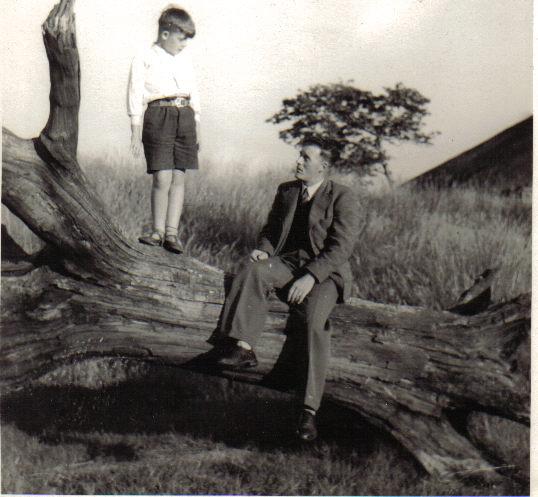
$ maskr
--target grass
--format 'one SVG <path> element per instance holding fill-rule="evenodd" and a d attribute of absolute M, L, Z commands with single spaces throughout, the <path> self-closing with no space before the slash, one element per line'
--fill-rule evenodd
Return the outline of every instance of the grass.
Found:
<path fill-rule="evenodd" d="M 372 194 L 362 190 L 352 178 L 341 177 L 336 179 L 347 183 L 358 192 L 362 231 L 358 239 L 352 260 L 354 279 L 353 296 L 390 303 L 417 305 L 435 308 L 447 308 L 486 268 L 499 267 L 499 274 L 493 288 L 493 300 L 503 302 L 531 289 L 531 207 L 519 199 L 502 197 L 476 188 L 443 191 L 427 190 L 418 192 L 407 189 Z M 279 169 L 256 175 L 237 165 L 219 169 L 208 167 L 187 176 L 186 203 L 182 220 L 182 236 L 189 254 L 228 271 L 235 271 L 243 259 L 256 244 L 257 235 L 265 220 L 278 184 L 291 176 L 287 170 Z M 143 229 L 150 229 L 149 198 L 151 180 L 145 173 L 142 165 L 129 162 L 106 166 L 96 161 L 86 161 L 85 171 L 126 236 L 134 240 Z"/>
<path fill-rule="evenodd" d="M 85 362 L 53 372 L 33 388 L 2 400 L 2 493 L 144 493 L 377 495 L 382 494 L 419 495 L 528 494 L 527 484 L 514 482 L 510 488 L 496 488 L 470 481 L 454 486 L 427 476 L 392 440 L 351 414 L 325 406 L 321 414 L 322 438 L 310 448 L 289 443 L 293 426 L 291 399 L 276 393 L 178 372 L 103 359 Z M 340 178 L 357 191 L 362 226 L 352 259 L 355 297 L 379 301 L 447 309 L 485 268 L 500 268 L 492 293 L 497 303 L 531 290 L 531 207 L 518 199 L 506 198 L 475 188 L 439 192 L 398 189 L 392 192 L 367 193 L 350 176 Z M 255 175 L 239 165 L 218 169 L 208 166 L 187 175 L 186 203 L 180 232 L 189 254 L 228 271 L 236 270 L 242 258 L 255 246 L 257 234 L 265 219 L 278 183 L 290 177 L 284 168 Z M 151 180 L 145 173 L 144 165 L 115 157 L 82 160 L 85 173 L 125 236 L 133 240 L 150 224 L 149 197 Z M 2 212 L 10 233 L 29 253 L 42 245 L 18 220 Z"/>
<path fill-rule="evenodd" d="M 2 405 L 2 493 L 93 494 L 216 494 L 323 495 L 457 495 L 521 493 L 525 488 L 514 484 L 510 489 L 466 483 L 451 484 L 426 476 L 397 444 L 350 412 L 326 404 L 320 413 L 321 438 L 313 445 L 305 446 L 293 442 L 292 400 L 289 396 L 263 389 L 254 390 L 243 384 L 228 385 L 224 379 L 201 377 L 193 373 L 135 363 L 117 365 L 120 360 L 102 359 L 87 364 L 55 372 L 24 392 L 4 399 Z M 102 376 L 106 381 L 97 388 L 90 387 L 95 369 L 106 371 Z M 123 381 L 110 371 L 130 367 L 130 380 Z"/>
<path fill-rule="evenodd" d="M 381 302 L 416 305 L 440 309 L 450 307 L 462 292 L 472 284 L 474 278 L 487 268 L 498 267 L 499 272 L 493 287 L 493 299 L 497 302 L 508 300 L 531 290 L 531 207 L 520 199 L 504 197 L 475 188 L 441 191 L 429 190 L 417 191 L 401 188 L 394 191 L 374 194 L 363 191 L 353 178 L 341 177 L 336 179 L 349 184 L 358 192 L 358 208 L 362 227 L 352 259 L 354 281 L 353 296 Z M 181 227 L 181 236 L 189 254 L 203 261 L 229 271 L 236 271 L 243 259 L 256 244 L 257 233 L 264 222 L 278 184 L 291 176 L 284 168 L 256 174 L 238 164 L 219 168 L 208 165 L 197 172 L 187 174 L 186 197 Z M 151 228 L 149 205 L 151 178 L 146 174 L 143 164 L 116 157 L 107 157 L 102 160 L 88 159 L 81 161 L 84 171 L 125 236 L 135 241 L 142 231 Z M 36 250 L 40 245 L 17 220 L 5 215 L 11 233 L 15 233 L 29 250 Z"/>

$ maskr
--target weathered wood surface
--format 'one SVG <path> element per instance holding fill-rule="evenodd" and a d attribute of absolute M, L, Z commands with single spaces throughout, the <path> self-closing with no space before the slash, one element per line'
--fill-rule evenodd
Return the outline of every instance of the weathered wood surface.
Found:
<path fill-rule="evenodd" d="M 445 414 L 456 408 L 490 412 L 525 423 L 529 420 L 528 347 L 528 296 L 493 308 L 489 312 L 473 317 L 463 317 L 447 312 L 358 301 L 351 305 L 339 306 L 333 316 L 333 355 L 326 391 L 326 398 L 356 410 L 371 421 L 389 431 L 420 460 L 428 471 L 447 476 L 451 473 L 491 469 L 473 445 L 451 427 Z M 212 368 L 206 341 L 218 318 L 221 302 L 197 301 L 193 299 L 160 295 L 144 286 L 128 285 L 122 288 L 104 283 L 85 283 L 42 267 L 24 278 L 35 297 L 28 296 L 33 307 L 16 312 L 15 305 L 3 319 L 2 353 L 0 357 L 1 379 L 4 384 L 14 386 L 74 358 L 102 355 L 119 355 L 191 367 L 212 374 L 219 374 Z M 269 374 L 282 348 L 287 306 L 276 301 L 272 307 L 267 329 L 257 350 L 261 366 L 253 372 L 226 374 L 234 379 L 276 387 L 290 384 L 289 375 Z M 20 276 L 4 279 L 4 290 L 9 293 L 9 284 L 19 284 Z M 170 283 L 171 288 L 182 286 Z"/>
<path fill-rule="evenodd" d="M 289 362 L 281 360 L 290 352 L 289 341 L 275 367 L 284 340 L 287 306 L 275 300 L 259 348 L 260 368 L 248 373 L 219 373 L 212 368 L 207 340 L 218 319 L 224 297 L 225 274 L 192 258 L 177 256 L 128 242 L 115 228 L 95 192 L 90 187 L 76 161 L 76 123 L 79 101 L 79 76 L 72 1 L 64 0 L 52 11 L 44 26 L 44 39 L 51 64 L 51 113 L 46 128 L 36 140 L 24 140 L 3 129 L 3 177 L 2 202 L 48 245 L 40 257 L 32 262 L 37 268 L 27 274 L 3 277 L 2 320 L 3 324 L 0 357 L 0 382 L 5 390 L 25 384 L 30 379 L 65 362 L 96 355 L 119 355 L 169 363 L 277 388 L 290 384 Z M 448 413 L 456 409 L 495 414 L 520 423 L 529 423 L 529 353 L 530 295 L 525 295 L 470 317 L 449 312 L 355 300 L 351 304 L 338 306 L 331 320 L 333 331 L 333 355 L 325 397 L 352 409 L 390 432 L 419 460 L 428 472 L 447 478 L 479 474 L 492 480 L 499 477 L 485 455 L 450 423 Z"/>

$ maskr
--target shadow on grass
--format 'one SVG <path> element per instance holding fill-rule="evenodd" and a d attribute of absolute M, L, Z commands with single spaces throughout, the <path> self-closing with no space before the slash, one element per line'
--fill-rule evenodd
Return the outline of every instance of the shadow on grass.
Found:
<path fill-rule="evenodd" d="M 289 395 L 259 387 L 233 383 L 228 380 L 210 377 L 174 368 L 151 366 L 143 377 L 124 381 L 119 384 L 98 389 L 69 385 L 35 385 L 23 391 L 3 398 L 1 406 L 2 423 L 11 423 L 21 430 L 50 444 L 70 442 L 88 444 L 88 453 L 94 456 L 110 456 L 117 460 L 136 460 L 136 453 L 126 444 L 99 445 L 90 443 L 83 434 L 98 432 L 121 434 L 154 434 L 177 433 L 224 443 L 231 447 L 257 447 L 263 450 L 301 451 L 305 448 L 293 438 L 297 415 L 294 399 Z M 356 413 L 328 404 L 323 405 L 318 416 L 319 440 L 310 446 L 314 450 L 325 442 L 337 447 L 338 452 L 344 457 L 352 452 L 365 454 L 379 446 L 379 440 L 388 437 L 363 421 Z"/>

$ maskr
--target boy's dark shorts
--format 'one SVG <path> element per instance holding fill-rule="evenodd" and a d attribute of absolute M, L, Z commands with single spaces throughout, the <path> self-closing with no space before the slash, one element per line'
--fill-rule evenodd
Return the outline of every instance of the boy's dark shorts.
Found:
<path fill-rule="evenodd" d="M 147 165 L 147 173 L 153 173 L 160 170 L 185 169 L 198 169 L 198 151 L 194 113 L 192 107 L 156 106 L 148 106 L 144 115 L 142 138 Z"/>

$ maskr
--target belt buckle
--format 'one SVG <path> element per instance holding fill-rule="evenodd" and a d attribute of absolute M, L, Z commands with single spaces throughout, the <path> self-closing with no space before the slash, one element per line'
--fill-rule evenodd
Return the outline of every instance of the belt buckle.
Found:
<path fill-rule="evenodd" d="M 178 95 L 173 101 L 174 105 L 177 107 L 183 107 L 187 105 L 187 100 L 183 97 L 179 97 Z"/>

